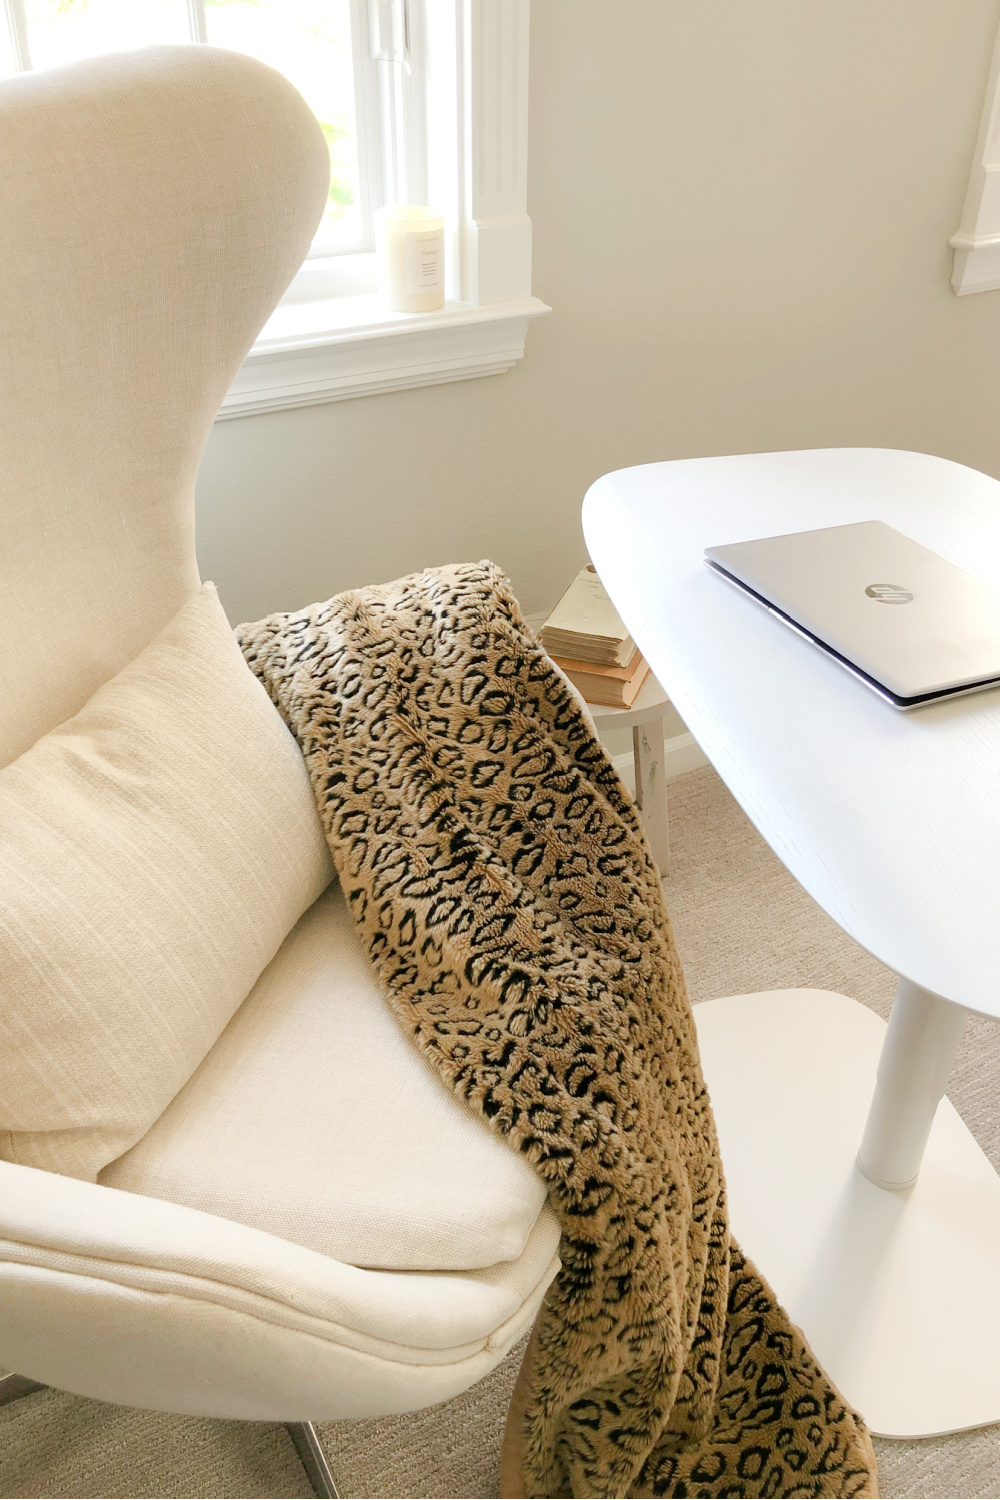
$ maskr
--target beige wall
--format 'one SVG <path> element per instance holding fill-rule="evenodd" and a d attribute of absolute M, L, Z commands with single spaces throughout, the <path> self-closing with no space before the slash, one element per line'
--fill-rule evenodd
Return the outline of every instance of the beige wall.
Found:
<path fill-rule="evenodd" d="M 533 0 L 529 193 L 535 233 L 535 290 L 555 311 L 531 327 L 524 363 L 499 377 L 223 422 L 213 432 L 199 482 L 199 546 L 203 575 L 215 578 L 234 621 L 435 563 L 493 555 L 509 572 L 528 612 L 548 607 L 585 557 L 578 515 L 586 485 L 606 470 L 651 459 L 846 443 L 930 450 L 1000 475 L 1000 292 L 953 298 L 947 239 L 957 226 L 998 18 L 998 0 Z"/>

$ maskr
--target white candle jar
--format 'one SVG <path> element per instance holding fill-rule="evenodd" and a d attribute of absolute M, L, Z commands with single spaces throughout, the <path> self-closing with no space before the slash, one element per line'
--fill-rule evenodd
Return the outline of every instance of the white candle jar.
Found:
<path fill-rule="evenodd" d="M 406 312 L 427 312 L 444 306 L 444 219 L 430 208 L 414 205 L 398 205 L 375 210 L 375 235 L 379 293 L 390 310 Z"/>

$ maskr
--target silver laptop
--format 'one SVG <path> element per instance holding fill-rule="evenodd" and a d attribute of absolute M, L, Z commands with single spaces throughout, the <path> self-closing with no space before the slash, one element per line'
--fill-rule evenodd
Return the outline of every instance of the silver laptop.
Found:
<path fill-rule="evenodd" d="M 1000 685 L 1000 593 L 882 522 L 869 521 L 707 548 L 704 556 L 709 566 L 841 663 L 895 706 L 904 709 Z"/>

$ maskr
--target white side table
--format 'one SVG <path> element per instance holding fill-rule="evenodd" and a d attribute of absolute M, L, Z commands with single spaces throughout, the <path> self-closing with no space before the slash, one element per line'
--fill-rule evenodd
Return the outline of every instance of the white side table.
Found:
<path fill-rule="evenodd" d="M 669 857 L 669 839 L 665 768 L 664 714 L 670 700 L 651 671 L 629 709 L 587 703 L 599 735 L 603 738 L 606 731 L 632 728 L 636 794 L 635 798 L 644 831 L 657 866 L 663 874 L 667 874 Z"/>

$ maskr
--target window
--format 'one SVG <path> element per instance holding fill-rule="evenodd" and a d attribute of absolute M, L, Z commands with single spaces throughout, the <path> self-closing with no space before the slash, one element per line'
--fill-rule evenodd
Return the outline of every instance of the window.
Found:
<path fill-rule="evenodd" d="M 0 0 L 8 23 L 0 35 L 0 75 L 62 63 L 105 52 L 160 43 L 206 43 L 256 55 L 285 74 L 310 104 L 325 133 L 331 152 L 331 195 L 307 261 L 258 340 L 219 412 L 225 417 L 502 372 L 522 357 L 529 318 L 549 310 L 530 294 L 531 227 L 526 210 L 528 0 Z M 377 300 L 371 216 L 382 202 L 431 202 L 445 213 L 449 293 L 444 310 L 429 314 L 389 314 Z"/>
<path fill-rule="evenodd" d="M 331 158 L 331 187 L 324 217 L 314 243 L 312 255 L 371 249 L 371 210 L 381 202 L 379 173 L 367 170 L 368 161 L 377 166 L 378 142 L 366 103 L 370 89 L 365 89 L 361 3 L 349 0 L 198 0 L 189 8 L 201 34 L 191 39 L 253 55 L 283 73 L 300 91 L 320 123 L 329 146 Z"/>

